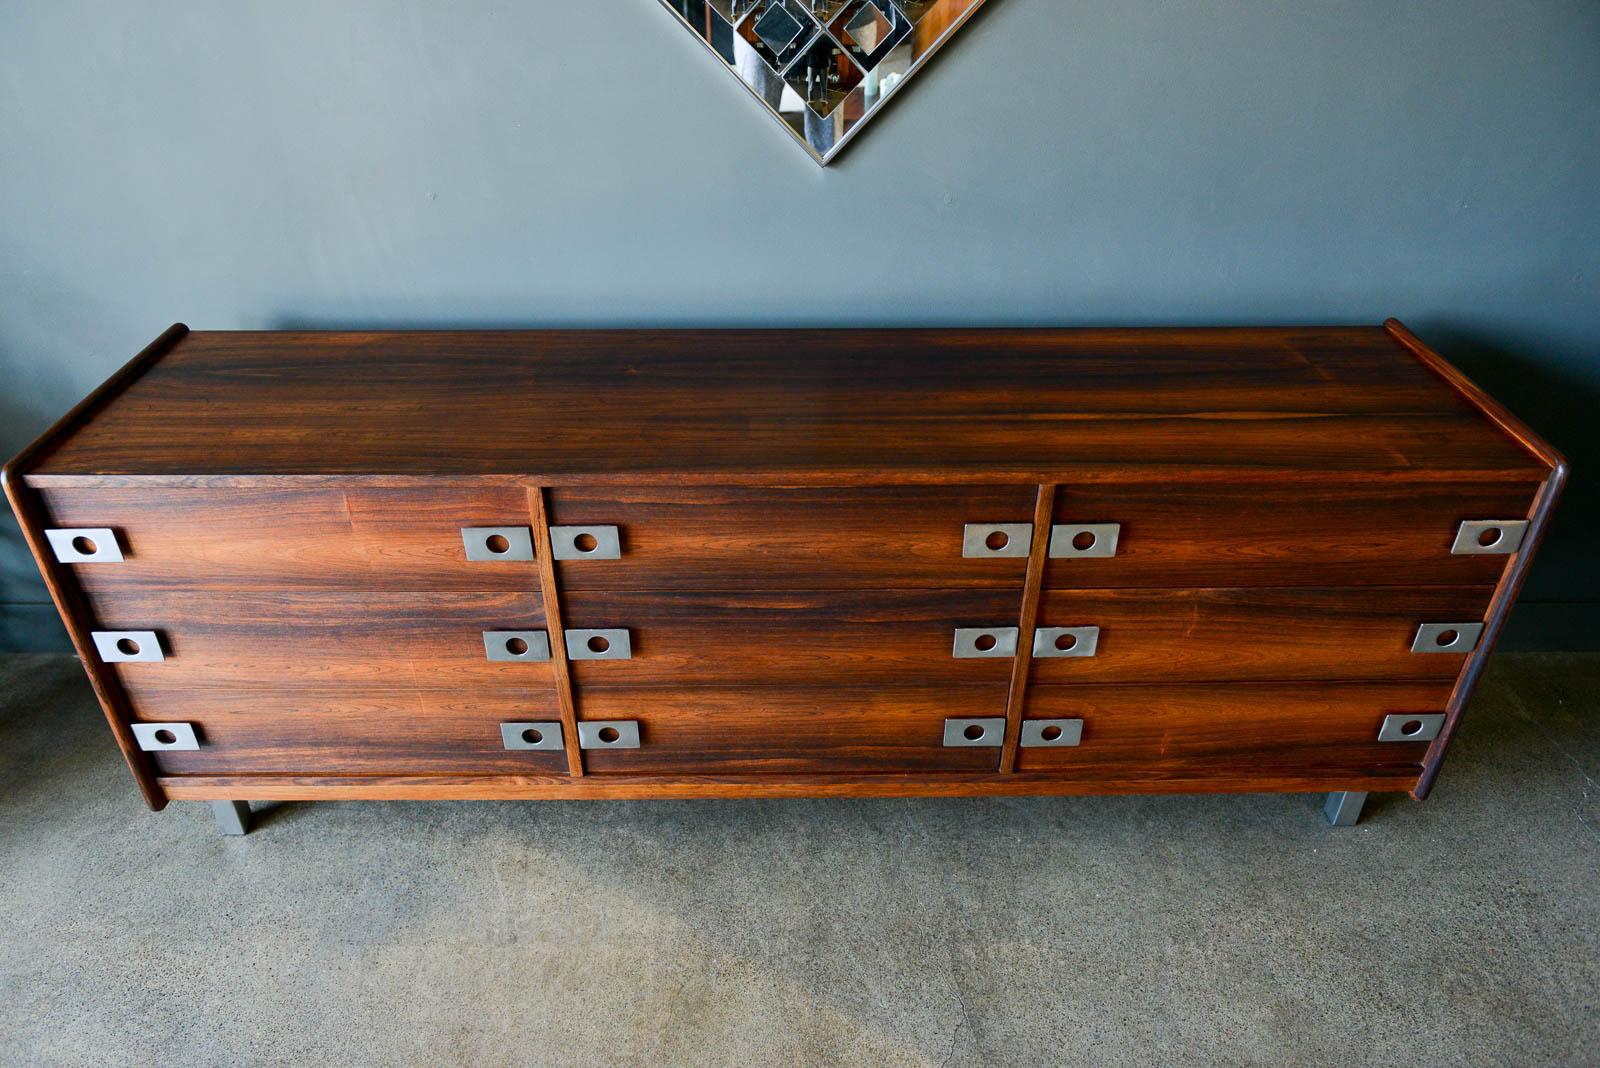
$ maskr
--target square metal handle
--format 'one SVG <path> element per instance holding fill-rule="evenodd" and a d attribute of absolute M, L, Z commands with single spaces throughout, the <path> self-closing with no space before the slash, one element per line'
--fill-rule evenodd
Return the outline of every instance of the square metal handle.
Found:
<path fill-rule="evenodd" d="M 953 658 L 1007 658 L 1015 656 L 1020 633 L 1018 627 L 995 627 L 991 628 L 957 628 L 954 633 Z"/>
<path fill-rule="evenodd" d="M 1120 523 L 1102 523 L 1098 524 L 1058 524 L 1052 526 L 1048 554 L 1050 558 L 1108 558 L 1116 556 L 1120 533 Z"/>
<path fill-rule="evenodd" d="M 1004 717 L 989 718 L 951 718 L 944 721 L 943 746 L 948 747 L 998 747 L 1003 746 L 1006 722 Z"/>
<path fill-rule="evenodd" d="M 584 749 L 637 749 L 641 747 L 638 721 L 587 721 L 578 723 L 580 747 Z"/>
<path fill-rule="evenodd" d="M 1485 625 L 1479 622 L 1465 623 L 1432 623 L 1420 625 L 1414 639 L 1411 652 L 1416 653 L 1444 653 L 1461 654 L 1473 652 L 1480 638 Z"/>
<path fill-rule="evenodd" d="M 556 560 L 620 559 L 621 551 L 619 527 L 614 526 L 551 526 L 549 530 L 552 548 L 552 557 Z"/>
<path fill-rule="evenodd" d="M 610 629 L 570 629 L 565 632 L 567 655 L 570 660 L 622 660 L 631 659 L 631 634 L 627 628 Z"/>
<path fill-rule="evenodd" d="M 963 558 L 1027 558 L 1030 553 L 1033 534 L 1032 523 L 972 523 L 964 525 L 963 544 Z"/>
<path fill-rule="evenodd" d="M 108 663 L 163 662 L 165 657 L 158 633 L 152 630 L 142 631 L 102 631 L 90 632 L 101 661 Z"/>
<path fill-rule="evenodd" d="M 1465 521 L 1460 526 L 1451 550 L 1453 555 L 1508 555 L 1517 552 L 1525 537 L 1529 525 L 1526 520 L 1504 521 Z"/>
<path fill-rule="evenodd" d="M 509 750 L 563 750 L 565 746 L 560 722 L 507 722 L 500 725 L 504 749 Z"/>
<path fill-rule="evenodd" d="M 534 559 L 534 553 L 531 529 L 525 526 L 505 526 L 501 527 L 478 527 L 462 528 L 461 532 L 467 560 L 475 562 L 510 561 L 530 561 Z"/>
<path fill-rule="evenodd" d="M 58 562 L 72 564 L 122 562 L 124 558 L 115 531 L 110 528 L 67 528 L 45 530 L 45 535 Z"/>
<path fill-rule="evenodd" d="M 1075 747 L 1080 745 L 1083 731 L 1083 719 L 1063 719 L 1025 720 L 1022 724 L 1019 744 L 1023 748 Z"/>
<path fill-rule="evenodd" d="M 1437 737 L 1445 721 L 1444 714 L 1391 714 L 1384 717 L 1377 740 L 1388 742 L 1415 741 L 1431 741 Z"/>
<path fill-rule="evenodd" d="M 544 631 L 484 631 L 483 640 L 487 659 L 492 662 L 544 662 L 551 660 L 551 650 L 548 633 Z"/>
<path fill-rule="evenodd" d="M 197 751 L 200 747 L 193 724 L 181 722 L 164 723 L 134 723 L 130 725 L 140 749 L 144 751 Z"/>
<path fill-rule="evenodd" d="M 1037 628 L 1035 632 L 1032 652 L 1035 658 L 1094 657 L 1097 651 L 1100 628 L 1096 626 L 1074 627 Z"/>

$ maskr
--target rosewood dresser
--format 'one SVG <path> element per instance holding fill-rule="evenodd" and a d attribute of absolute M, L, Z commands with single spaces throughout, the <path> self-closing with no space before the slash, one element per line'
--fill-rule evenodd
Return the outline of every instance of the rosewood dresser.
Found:
<path fill-rule="evenodd" d="M 211 800 L 226 831 L 243 832 L 251 799 L 644 798 L 1330 791 L 1329 818 L 1352 823 L 1368 790 L 1426 796 L 1558 496 L 1566 467 L 1551 448 L 1393 320 L 1383 327 L 1293 329 L 259 333 L 166 332 L 5 468 L 6 490 L 138 785 L 154 809 L 173 799 Z"/>

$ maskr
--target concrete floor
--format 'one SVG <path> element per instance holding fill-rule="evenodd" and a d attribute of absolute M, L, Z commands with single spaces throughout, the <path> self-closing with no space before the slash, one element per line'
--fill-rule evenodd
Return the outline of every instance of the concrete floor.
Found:
<path fill-rule="evenodd" d="M 145 812 L 74 660 L 43 656 L 0 658 L 0 1036 L 0 1064 L 728 1065 L 1593 1064 L 1600 1056 L 1600 655 L 1498 657 L 1429 803 L 1375 796 L 1359 828 L 1328 829 L 1315 796 L 902 801 L 575 803 L 332 803 L 277 806 L 248 838 L 220 838 L 203 804 Z"/>

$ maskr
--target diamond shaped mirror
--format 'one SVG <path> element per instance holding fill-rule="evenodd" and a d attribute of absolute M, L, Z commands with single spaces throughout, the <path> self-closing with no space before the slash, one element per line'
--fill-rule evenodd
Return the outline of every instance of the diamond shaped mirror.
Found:
<path fill-rule="evenodd" d="M 986 0 L 661 0 L 811 155 L 819 164 L 827 165 Z"/>

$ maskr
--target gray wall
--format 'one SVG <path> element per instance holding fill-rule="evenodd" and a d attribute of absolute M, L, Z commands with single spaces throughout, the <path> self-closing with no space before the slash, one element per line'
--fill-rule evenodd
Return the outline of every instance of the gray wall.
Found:
<path fill-rule="evenodd" d="M 1600 561 L 1586 530 L 1600 515 L 1600 46 L 1600 5 L 1590 0 L 996 0 L 832 169 L 820 171 L 653 0 L 239 2 L 235 0 L 7 0 L 0 14 L 0 449 L 11 453 L 174 319 L 205 328 L 362 325 L 1085 324 L 1368 322 L 1397 314 L 1571 454 L 1577 477 L 1518 619 L 1523 642 L 1593 643 Z M 37 647 L 60 641 L 41 586 L 9 520 L 0 531 L 1 644 Z"/>

